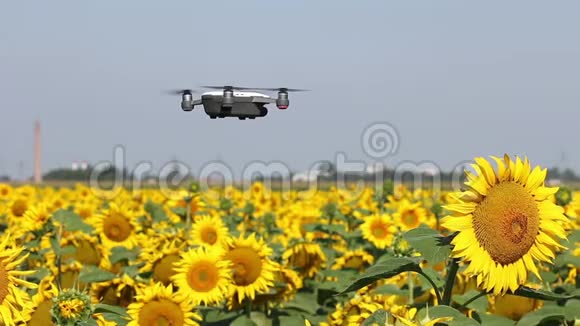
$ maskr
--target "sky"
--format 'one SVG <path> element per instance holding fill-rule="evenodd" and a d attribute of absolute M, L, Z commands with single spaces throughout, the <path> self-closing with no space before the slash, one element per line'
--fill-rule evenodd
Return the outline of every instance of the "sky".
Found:
<path fill-rule="evenodd" d="M 578 41 L 580 2 L 574 1 L 329 1 L 102 1 L 91 2 L 69 1 L 0 1 L 0 175 L 30 176 L 33 168 L 33 126 L 36 118 L 42 122 L 43 172 L 83 160 L 93 163 L 112 160 L 115 145 L 123 146 L 128 168 L 148 160 L 157 169 L 174 158 L 187 164 L 195 174 L 209 161 L 222 160 L 238 172 L 253 161 L 283 162 L 293 170 L 304 170 L 317 160 L 334 160 L 342 152 L 349 161 L 381 161 L 392 166 L 405 162 L 433 162 L 445 170 L 478 156 L 513 154 L 529 156 L 533 164 L 570 167 L 580 172 L 580 127 L 580 45 Z M 272 105 L 267 117 L 250 121 L 231 119 L 210 120 L 198 106 L 193 112 L 182 112 L 179 97 L 164 95 L 163 91 L 174 88 L 195 88 L 204 84 L 306 88 L 311 92 L 290 94 L 290 108 L 283 112 Z M 396 150 L 377 158 L 368 156 L 360 142 L 366 128 L 382 122 L 396 130 Z"/>

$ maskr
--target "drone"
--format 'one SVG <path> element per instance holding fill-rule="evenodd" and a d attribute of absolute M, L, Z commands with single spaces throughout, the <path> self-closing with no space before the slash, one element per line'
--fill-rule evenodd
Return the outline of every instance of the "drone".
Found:
<path fill-rule="evenodd" d="M 201 86 L 204 88 L 217 90 L 215 91 L 209 91 L 202 94 L 200 99 L 193 99 L 193 95 L 196 91 L 189 89 L 176 90 L 170 91 L 170 94 L 177 95 L 181 95 L 181 109 L 188 112 L 193 110 L 196 105 L 203 105 L 206 114 L 212 119 L 231 117 L 236 117 L 241 120 L 267 116 L 268 110 L 265 106 L 266 104 L 275 103 L 278 109 L 285 110 L 289 108 L 289 100 L 288 96 L 289 92 L 297 92 L 308 91 L 304 89 L 278 88 L 256 88 L 225 86 Z M 255 91 L 277 91 L 279 95 L 275 98 Z"/>

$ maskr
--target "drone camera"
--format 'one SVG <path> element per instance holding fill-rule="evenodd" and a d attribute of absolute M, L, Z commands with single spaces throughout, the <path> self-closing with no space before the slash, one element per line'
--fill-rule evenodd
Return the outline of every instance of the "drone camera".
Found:
<path fill-rule="evenodd" d="M 288 108 L 289 104 L 288 93 L 283 91 L 282 91 L 278 93 L 278 97 L 276 101 L 277 108 L 283 110 Z"/>

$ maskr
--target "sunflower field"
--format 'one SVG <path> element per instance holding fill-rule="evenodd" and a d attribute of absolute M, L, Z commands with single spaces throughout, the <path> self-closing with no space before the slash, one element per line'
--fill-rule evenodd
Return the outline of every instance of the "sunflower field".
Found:
<path fill-rule="evenodd" d="M 580 192 L 545 186 L 546 170 L 531 165 L 527 158 L 475 158 L 472 172 L 466 171 L 464 187 L 459 191 L 437 192 L 427 189 L 411 189 L 388 182 L 378 187 L 275 192 L 256 181 L 247 190 L 231 186 L 200 191 L 196 185 L 172 192 L 155 189 L 104 191 L 81 185 L 60 188 L 26 185 L 0 185 L 0 325 L 242 325 L 573 325 L 580 322 Z"/>

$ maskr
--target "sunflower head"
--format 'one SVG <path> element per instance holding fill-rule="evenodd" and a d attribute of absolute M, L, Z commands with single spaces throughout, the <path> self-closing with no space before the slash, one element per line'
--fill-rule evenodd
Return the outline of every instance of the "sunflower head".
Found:
<path fill-rule="evenodd" d="M 497 166 L 497 170 L 484 158 L 476 158 L 472 167 L 476 174 L 466 171 L 466 182 L 467 190 L 455 194 L 456 202 L 445 207 L 453 214 L 442 219 L 442 225 L 448 229 L 457 233 L 453 240 L 453 257 L 461 258 L 470 263 L 465 271 L 468 275 L 477 276 L 478 285 L 495 294 L 504 294 L 509 290 L 514 291 L 527 280 L 528 271 L 541 278 L 535 265 L 535 261 L 548 262 L 554 258 L 554 252 L 563 248 L 558 241 L 566 237 L 563 225 L 568 222 L 563 213 L 563 209 L 549 200 L 550 196 L 557 192 L 557 188 L 550 188 L 543 186 L 547 171 L 538 167 L 532 169 L 528 160 L 521 160 L 518 156 L 515 161 L 506 155 L 503 160 L 492 156 Z"/>
<path fill-rule="evenodd" d="M 182 295 L 191 299 L 196 304 L 216 304 L 220 302 L 229 294 L 229 287 L 231 280 L 230 262 L 223 259 L 224 250 L 213 248 L 198 247 L 185 253 L 177 264 L 175 269 L 177 273 L 172 278 L 178 289 L 178 294 Z"/>
<path fill-rule="evenodd" d="M 195 222 L 192 226 L 192 240 L 194 244 L 210 247 L 221 247 L 227 238 L 228 234 L 228 228 L 224 224 L 219 215 L 210 216 L 208 215 L 203 215 L 198 217 L 197 217 Z"/>
<path fill-rule="evenodd" d="M 375 214 L 367 217 L 361 227 L 363 238 L 371 242 L 376 248 L 383 249 L 392 245 L 397 229 L 394 224 L 390 215 L 384 214 Z"/>
<path fill-rule="evenodd" d="M 273 286 L 275 263 L 269 258 L 274 251 L 266 245 L 262 239 L 258 240 L 253 232 L 249 237 L 245 237 L 242 233 L 239 238 L 232 238 L 228 239 L 224 258 L 231 262 L 232 270 L 233 288 L 240 303 L 247 297 L 254 299 L 256 294 L 266 291 Z"/>
<path fill-rule="evenodd" d="M 185 298 L 173 294 L 173 287 L 171 284 L 166 287 L 159 283 L 139 290 L 136 297 L 136 301 L 129 306 L 127 311 L 131 318 L 127 326 L 152 325 L 196 326 L 195 318 L 199 320 L 200 316 L 192 311 L 194 307 L 193 303 Z"/>
<path fill-rule="evenodd" d="M 53 300 L 53 304 L 51 312 L 53 317 L 56 321 L 57 325 L 68 325 L 72 326 L 87 323 L 93 312 L 90 296 L 87 294 L 74 289 L 65 289 L 56 296 Z"/>

